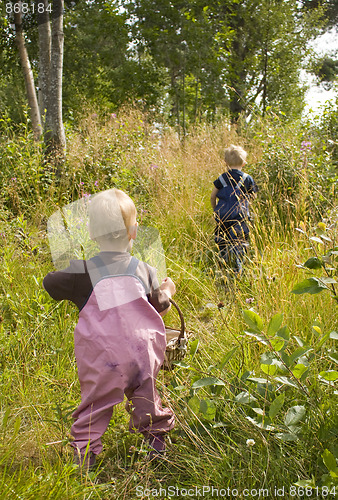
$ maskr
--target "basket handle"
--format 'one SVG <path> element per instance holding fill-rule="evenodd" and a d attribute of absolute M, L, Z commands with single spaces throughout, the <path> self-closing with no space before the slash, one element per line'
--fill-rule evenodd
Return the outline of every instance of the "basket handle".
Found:
<path fill-rule="evenodd" d="M 176 309 L 178 313 L 180 319 L 181 325 L 180 329 L 180 333 L 178 337 L 178 340 L 180 340 L 184 338 L 185 328 L 185 323 L 183 315 L 178 305 L 177 304 L 174 300 L 170 298 L 170 302 Z"/>

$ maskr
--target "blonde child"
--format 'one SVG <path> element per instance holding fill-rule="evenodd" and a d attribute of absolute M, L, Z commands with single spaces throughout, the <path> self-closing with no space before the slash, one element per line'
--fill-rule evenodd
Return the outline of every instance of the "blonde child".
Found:
<path fill-rule="evenodd" d="M 246 163 L 247 153 L 243 148 L 231 144 L 225 151 L 224 158 L 228 169 L 214 181 L 214 186 L 211 196 L 211 204 L 214 211 L 216 223 L 215 236 L 215 241 L 218 248 L 221 261 L 232 268 L 236 275 L 242 271 L 243 259 L 247 249 L 249 237 L 249 228 L 247 222 L 250 216 L 249 211 L 249 202 L 250 198 L 254 197 L 257 191 L 257 187 L 252 177 L 241 170 Z"/>
<path fill-rule="evenodd" d="M 94 464 L 96 455 L 102 451 L 101 438 L 109 424 L 114 406 L 123 401 L 125 395 L 128 401 L 127 408 L 130 413 L 130 432 L 142 432 L 150 444 L 151 456 L 163 453 L 165 448 L 165 436 L 174 425 L 174 416 L 171 410 L 163 407 L 155 385 L 157 376 L 163 361 L 166 346 L 165 329 L 161 316 L 169 310 L 171 297 L 175 292 L 175 286 L 171 278 L 166 278 L 159 287 L 155 269 L 131 256 L 129 252 L 137 233 L 136 208 L 130 197 L 120 190 L 112 189 L 96 194 L 89 204 L 89 236 L 98 243 L 101 252 L 88 261 L 72 261 L 67 269 L 50 273 L 44 278 L 43 285 L 54 300 L 68 299 L 79 307 L 79 319 L 74 332 L 75 353 L 81 390 L 81 403 L 73 414 L 74 422 L 71 430 L 76 461 L 82 466 L 90 467 Z"/>

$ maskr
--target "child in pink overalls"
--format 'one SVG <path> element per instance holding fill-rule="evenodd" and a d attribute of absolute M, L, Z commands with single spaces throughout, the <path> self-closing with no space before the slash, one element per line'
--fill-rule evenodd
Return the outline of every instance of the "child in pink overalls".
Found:
<path fill-rule="evenodd" d="M 171 410 L 163 407 L 155 385 L 159 370 L 163 362 L 166 345 L 164 322 L 161 317 L 170 307 L 170 298 L 175 292 L 175 286 L 170 278 L 166 278 L 159 287 L 155 269 L 131 256 L 129 251 L 137 233 L 136 208 L 129 196 L 115 188 L 95 195 L 89 205 L 89 230 L 91 238 L 97 242 L 101 253 L 87 261 L 72 261 L 67 269 L 50 273 L 44 278 L 43 286 L 55 300 L 69 299 L 79 307 L 79 320 L 74 332 L 75 353 L 81 390 L 81 403 L 73 414 L 74 422 L 71 430 L 77 461 L 80 465 L 90 466 L 94 464 L 96 455 L 102 451 L 101 437 L 109 425 L 114 406 L 123 401 L 125 394 L 128 400 L 127 406 L 131 416 L 129 427 L 131 432 L 139 431 L 148 439 L 152 454 L 163 452 L 165 447 L 164 436 L 174 425 L 174 416 Z"/>

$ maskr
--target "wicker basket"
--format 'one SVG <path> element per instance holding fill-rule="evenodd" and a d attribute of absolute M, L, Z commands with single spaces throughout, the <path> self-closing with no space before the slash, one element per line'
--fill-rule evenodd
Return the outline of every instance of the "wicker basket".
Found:
<path fill-rule="evenodd" d="M 176 329 L 169 327 L 165 327 L 167 344 L 164 361 L 161 368 L 165 370 L 172 370 L 174 366 L 173 362 L 182 360 L 185 356 L 187 352 L 187 345 L 188 339 L 185 330 L 185 324 L 184 320 L 183 315 L 178 305 L 171 299 L 170 300 L 171 304 L 175 307 L 178 313 L 180 320 L 180 329 Z"/>

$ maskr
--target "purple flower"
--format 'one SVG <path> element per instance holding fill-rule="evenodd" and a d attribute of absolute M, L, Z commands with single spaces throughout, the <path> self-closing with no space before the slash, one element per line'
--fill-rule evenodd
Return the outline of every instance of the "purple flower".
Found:
<path fill-rule="evenodd" d="M 95 187 L 98 187 L 99 182 L 97 179 L 94 184 Z"/>
<path fill-rule="evenodd" d="M 245 301 L 248 305 L 249 304 L 253 303 L 255 299 L 252 297 L 245 299 Z"/>
<path fill-rule="evenodd" d="M 155 170 L 159 168 L 159 166 L 155 164 L 151 164 L 150 167 L 151 170 Z"/>
<path fill-rule="evenodd" d="M 143 215 L 147 213 L 148 211 L 149 210 L 141 209 L 140 212 L 140 223 L 142 223 Z"/>
<path fill-rule="evenodd" d="M 302 141 L 301 146 L 301 151 L 310 151 L 312 146 L 312 143 L 309 141 Z"/>

